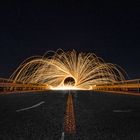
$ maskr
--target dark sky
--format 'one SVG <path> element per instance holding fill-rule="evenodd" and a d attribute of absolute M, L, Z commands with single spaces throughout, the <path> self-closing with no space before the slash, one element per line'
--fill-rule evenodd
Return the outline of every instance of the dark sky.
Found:
<path fill-rule="evenodd" d="M 24 3 L 20 3 L 8 2 L 0 4 L 0 77 L 8 77 L 24 59 L 30 56 L 35 55 L 40 55 L 44 54 L 47 50 L 56 50 L 59 48 L 66 50 L 70 50 L 74 49 L 80 52 L 93 52 L 97 55 L 101 57 L 107 62 L 109 62 L 117 64 L 124 68 L 130 77 L 131 78 L 140 78 L 140 20 L 140 2 L 136 1 L 132 3 L 128 2 L 123 3 L 115 2 L 111 3 L 106 1 L 97 3 L 97 2 L 92 3 L 87 1 L 84 2 L 71 0 L 71 1 L 65 3 L 62 1 L 52 1 L 52 3 L 47 2 L 45 3 L 38 2 Z"/>

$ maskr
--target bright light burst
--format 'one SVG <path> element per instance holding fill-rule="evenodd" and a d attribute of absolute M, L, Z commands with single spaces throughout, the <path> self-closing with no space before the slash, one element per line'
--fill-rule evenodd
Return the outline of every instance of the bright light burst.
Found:
<path fill-rule="evenodd" d="M 83 89 L 89 90 L 99 84 L 106 84 L 119 81 L 123 81 L 124 77 L 120 68 L 117 66 L 113 64 L 109 63 L 105 63 L 103 60 L 92 53 L 78 53 L 74 50 L 65 52 L 60 49 L 55 52 L 51 51 L 47 52 L 44 56 L 34 56 L 27 59 L 21 64 L 11 76 L 10 79 L 15 81 L 16 82 L 39 84 L 44 84 L 51 89 L 61 90 L 70 89 L 78 90 L 78 89 L 82 90 Z"/>

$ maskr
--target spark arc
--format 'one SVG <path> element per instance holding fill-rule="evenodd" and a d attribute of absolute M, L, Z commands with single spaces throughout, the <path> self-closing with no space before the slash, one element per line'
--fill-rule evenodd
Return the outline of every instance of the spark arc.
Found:
<path fill-rule="evenodd" d="M 51 51 L 47 52 L 45 55 L 41 56 L 34 56 L 27 59 L 22 63 L 20 65 L 10 77 L 10 81 L 11 80 L 17 83 L 17 82 L 27 84 L 44 84 L 51 89 L 72 89 L 89 90 L 94 86 L 98 85 L 99 84 L 105 84 L 112 83 L 125 80 L 123 72 L 121 68 L 111 63 L 107 63 L 103 60 L 95 55 L 94 53 L 85 53 L 83 52 L 79 53 L 74 50 L 65 52 L 60 49 L 55 52 Z"/>

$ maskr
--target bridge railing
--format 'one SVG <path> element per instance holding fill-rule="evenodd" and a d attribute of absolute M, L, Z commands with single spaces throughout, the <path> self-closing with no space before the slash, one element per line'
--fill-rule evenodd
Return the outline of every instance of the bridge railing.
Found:
<path fill-rule="evenodd" d="M 21 92 L 28 92 L 39 91 L 43 91 L 48 89 L 50 87 L 45 84 L 38 84 L 30 83 L 30 84 L 19 82 L 13 82 L 13 81 L 8 79 L 0 78 L 0 93 L 6 93 Z"/>
<path fill-rule="evenodd" d="M 112 92 L 119 93 L 134 94 L 134 95 L 136 94 L 140 95 L 140 79 L 136 79 L 132 80 L 129 80 L 116 82 L 107 84 L 102 84 L 94 86 L 93 85 L 93 90 L 99 91 Z"/>

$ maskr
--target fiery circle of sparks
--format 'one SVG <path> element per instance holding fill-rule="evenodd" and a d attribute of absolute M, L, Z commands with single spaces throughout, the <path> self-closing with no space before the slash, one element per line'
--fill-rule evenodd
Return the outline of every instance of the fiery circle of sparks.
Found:
<path fill-rule="evenodd" d="M 81 89 L 89 90 L 99 84 L 108 84 L 113 83 L 119 81 L 123 81 L 124 79 L 123 73 L 119 67 L 113 64 L 109 63 L 105 63 L 103 60 L 92 53 L 82 53 L 84 52 L 79 53 L 74 50 L 65 52 L 60 49 L 55 52 L 51 52 L 51 51 L 47 52 L 44 56 L 34 56 L 27 59 L 19 66 L 11 76 L 10 79 L 14 81 L 15 82 L 21 82 L 25 84 L 30 84 L 28 83 L 37 84 L 45 84 L 48 89 L 59 90 L 72 89 L 76 90 L 78 89 L 83 90 Z"/>

